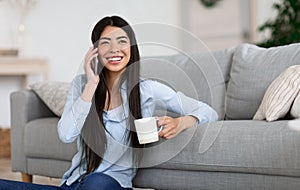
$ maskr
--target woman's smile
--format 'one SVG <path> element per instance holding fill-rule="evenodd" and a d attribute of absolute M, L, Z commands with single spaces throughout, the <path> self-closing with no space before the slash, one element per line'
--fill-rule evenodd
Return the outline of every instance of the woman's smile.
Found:
<path fill-rule="evenodd" d="M 116 65 L 120 63 L 123 58 L 123 56 L 111 56 L 113 57 L 108 57 L 106 58 L 109 64 L 111 64 Z"/>

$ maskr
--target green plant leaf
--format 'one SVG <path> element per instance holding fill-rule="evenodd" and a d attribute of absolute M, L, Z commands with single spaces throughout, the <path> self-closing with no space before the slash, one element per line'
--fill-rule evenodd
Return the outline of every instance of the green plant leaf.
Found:
<path fill-rule="evenodd" d="M 281 1 L 272 5 L 272 8 L 276 10 L 277 14 L 275 19 L 271 20 L 268 20 L 260 26 L 258 27 L 258 31 L 263 33 L 270 30 L 271 35 L 267 38 L 256 44 L 263 47 L 270 47 L 289 44 L 292 43 L 300 42 L 300 0 L 281 0 Z"/>

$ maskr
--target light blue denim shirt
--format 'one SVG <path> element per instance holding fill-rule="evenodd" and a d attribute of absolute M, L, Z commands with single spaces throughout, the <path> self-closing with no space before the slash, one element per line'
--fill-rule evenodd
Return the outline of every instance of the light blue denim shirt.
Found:
<path fill-rule="evenodd" d="M 121 87 L 121 95 L 123 102 L 121 106 L 108 111 L 104 111 L 103 115 L 104 119 L 104 123 L 107 130 L 106 134 L 107 138 L 107 147 L 102 162 L 95 172 L 101 172 L 110 176 L 117 180 L 124 188 L 132 188 L 132 180 L 136 173 L 132 158 L 132 152 L 128 151 L 124 136 L 126 129 L 128 115 L 128 105 L 125 82 Z M 211 107 L 204 103 L 188 97 L 180 92 L 176 92 L 169 87 L 156 81 L 150 80 L 141 80 L 140 85 L 142 117 L 152 117 L 154 112 L 158 107 L 162 107 L 167 110 L 182 115 L 190 115 L 196 117 L 198 120 L 198 124 L 211 121 L 215 121 L 218 117 L 216 112 Z M 82 151 L 82 147 L 80 141 L 80 133 L 91 106 L 91 102 L 86 102 L 80 98 L 87 80 L 85 75 L 78 75 L 72 82 L 65 107 L 61 118 L 58 123 L 57 127 L 59 136 L 62 141 L 66 143 L 71 143 L 77 139 L 77 145 L 78 151 L 73 158 L 71 167 L 64 175 L 62 179 L 62 183 L 66 182 L 68 186 L 78 179 L 81 175 L 85 173 L 85 167 L 80 167 L 80 163 Z"/>

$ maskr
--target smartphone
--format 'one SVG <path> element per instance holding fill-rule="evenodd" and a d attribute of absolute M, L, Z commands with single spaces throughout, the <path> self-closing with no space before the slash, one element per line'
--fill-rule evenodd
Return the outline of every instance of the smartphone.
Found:
<path fill-rule="evenodd" d="M 92 68 L 95 74 L 98 75 L 98 64 L 99 62 L 98 57 L 94 57 L 96 58 L 93 58 L 92 63 Z M 94 48 L 97 48 L 98 46 L 98 41 L 94 43 Z"/>
<path fill-rule="evenodd" d="M 98 59 L 96 56 L 94 59 L 93 57 L 92 64 L 92 69 L 95 74 L 98 75 Z"/>

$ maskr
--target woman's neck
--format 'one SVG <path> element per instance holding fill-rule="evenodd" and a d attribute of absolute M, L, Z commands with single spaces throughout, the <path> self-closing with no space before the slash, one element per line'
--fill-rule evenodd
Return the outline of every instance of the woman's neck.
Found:
<path fill-rule="evenodd" d="M 108 84 L 108 90 L 111 92 L 113 92 L 117 90 L 118 89 L 119 89 L 121 81 L 120 83 L 120 81 L 122 73 L 117 73 L 109 72 L 105 74 L 107 75 L 106 76 Z"/>
<path fill-rule="evenodd" d="M 109 103 L 107 98 L 106 100 L 105 107 L 106 110 L 110 110 L 114 108 L 119 106 L 122 102 L 122 100 L 120 92 L 121 79 L 122 73 L 118 72 L 107 72 L 106 75 L 107 82 L 108 88 L 108 92 L 106 93 L 110 93 L 110 101 Z"/>

